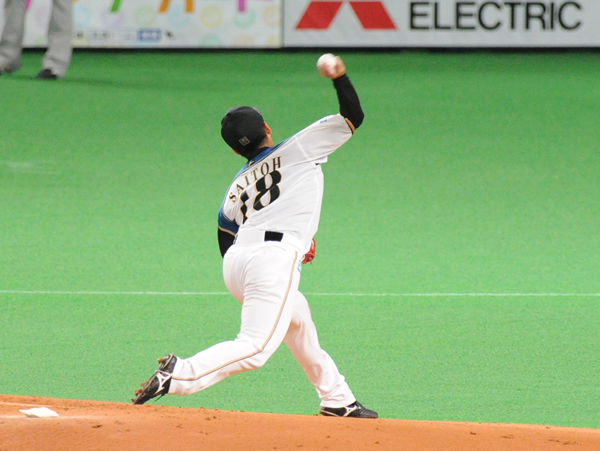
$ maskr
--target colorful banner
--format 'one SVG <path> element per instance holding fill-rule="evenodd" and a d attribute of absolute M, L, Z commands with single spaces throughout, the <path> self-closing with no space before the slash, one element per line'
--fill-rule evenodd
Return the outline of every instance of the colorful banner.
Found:
<path fill-rule="evenodd" d="M 329 47 L 600 47 L 600 0 L 493 1 L 485 0 L 462 1 L 458 0 L 417 1 L 405 0 L 164 0 L 74 0 L 74 46 L 98 48 L 229 48 Z M 47 45 L 46 33 L 52 0 L 27 0 L 25 47 L 43 47 Z M 4 10 L 0 7 L 0 28 L 3 23 Z"/>
<path fill-rule="evenodd" d="M 361 47 L 583 47 L 600 47 L 600 0 L 504 1 L 470 1 L 448 0 L 431 1 L 385 0 L 328 1 L 318 0 L 289 0 L 284 2 L 284 17 L 283 46 L 288 47 L 336 47 L 340 46 Z"/>
<path fill-rule="evenodd" d="M 144 47 L 149 48 L 276 48 L 281 46 L 281 8 L 282 0 L 74 0 L 73 10 L 74 30 L 73 42 L 75 47 L 116 48 Z M 27 0 L 28 12 L 26 19 L 26 33 L 24 43 L 26 47 L 43 47 L 47 45 L 47 30 L 52 0 Z M 4 10 L 0 7 L 0 28 L 4 22 Z"/>

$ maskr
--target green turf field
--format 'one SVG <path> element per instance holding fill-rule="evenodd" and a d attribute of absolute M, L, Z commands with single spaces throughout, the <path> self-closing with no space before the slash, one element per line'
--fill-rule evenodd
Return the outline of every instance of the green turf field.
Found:
<path fill-rule="evenodd" d="M 325 167 L 326 187 L 316 261 L 304 268 L 301 286 L 310 301 L 323 347 L 332 355 L 360 401 L 388 418 L 545 424 L 600 428 L 600 60 L 597 53 L 342 53 L 367 117 L 355 137 L 334 155 Z M 247 103 L 260 107 L 278 142 L 326 114 L 337 113 L 337 101 L 330 81 L 318 77 L 315 64 L 320 52 L 76 53 L 66 79 L 56 82 L 33 81 L 43 55 L 27 52 L 21 72 L 0 77 L 0 356 L 2 366 L 0 393 L 128 402 L 136 386 L 155 369 L 155 359 L 168 351 L 186 357 L 238 333 L 240 307 L 224 288 L 216 236 L 216 217 L 225 189 L 244 161 L 223 146 L 218 125 L 228 107 Z M 158 404 L 265 412 L 312 414 L 318 412 L 318 396 L 284 345 L 260 371 L 238 375 L 193 396 L 161 398 Z"/>

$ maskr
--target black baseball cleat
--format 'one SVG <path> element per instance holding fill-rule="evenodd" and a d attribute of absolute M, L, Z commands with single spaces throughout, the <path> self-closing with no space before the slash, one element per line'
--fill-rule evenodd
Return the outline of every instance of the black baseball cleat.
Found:
<path fill-rule="evenodd" d="M 324 407 L 320 407 L 320 414 L 325 416 L 342 417 L 365 418 L 371 418 L 373 419 L 378 418 L 378 414 L 371 410 L 366 408 L 361 404 L 357 400 L 355 402 L 345 407 L 338 408 Z"/>
<path fill-rule="evenodd" d="M 154 373 L 149 380 L 141 384 L 141 388 L 135 391 L 135 398 L 132 400 L 133 404 L 143 404 L 149 400 L 158 396 L 161 397 L 168 393 L 171 381 L 173 371 L 177 358 L 172 354 L 167 354 L 165 357 L 158 359 L 159 367 Z"/>
<path fill-rule="evenodd" d="M 46 68 L 45 68 L 37 74 L 36 79 L 47 80 L 56 80 L 60 78 L 52 69 Z"/>

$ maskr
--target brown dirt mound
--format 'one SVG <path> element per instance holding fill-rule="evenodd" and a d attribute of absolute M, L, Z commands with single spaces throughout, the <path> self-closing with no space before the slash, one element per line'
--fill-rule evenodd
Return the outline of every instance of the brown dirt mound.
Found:
<path fill-rule="evenodd" d="M 349 450 L 548 450 L 600 450 L 600 429 L 586 429 L 546 426 L 389 420 L 338 419 L 315 416 L 283 415 L 169 407 L 153 405 L 134 406 L 129 404 L 17 396 L 0 396 L 0 451 L 33 450 L 159 450 L 186 449 L 223 450 Z M 45 406 L 59 413 L 59 418 L 28 418 L 19 410 Z"/>

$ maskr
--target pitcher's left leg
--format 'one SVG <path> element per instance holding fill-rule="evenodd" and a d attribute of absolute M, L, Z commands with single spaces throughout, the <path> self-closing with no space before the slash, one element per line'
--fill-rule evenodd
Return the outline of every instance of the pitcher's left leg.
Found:
<path fill-rule="evenodd" d="M 321 407 L 342 407 L 352 404 L 356 399 L 345 380 L 344 376 L 339 371 L 335 363 L 328 353 L 321 348 L 318 339 L 316 327 L 312 319 L 308 302 L 302 293 L 297 291 L 294 314 L 285 340 L 286 344 L 296 359 L 302 366 L 307 376 L 315 388 L 321 400 Z"/>

